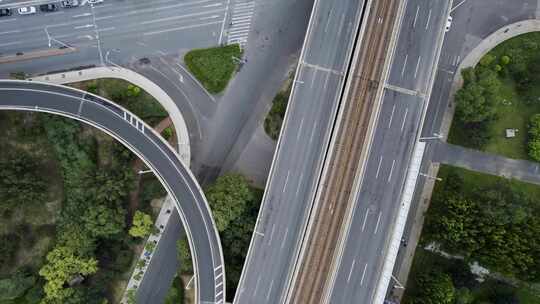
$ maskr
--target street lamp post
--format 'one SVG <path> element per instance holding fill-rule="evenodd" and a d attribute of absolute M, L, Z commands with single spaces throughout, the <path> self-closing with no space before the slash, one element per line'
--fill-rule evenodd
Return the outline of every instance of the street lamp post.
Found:
<path fill-rule="evenodd" d="M 438 133 L 433 133 L 433 136 L 424 137 L 420 137 L 419 139 L 420 141 L 433 140 L 439 140 L 443 138 L 443 135 Z"/>
<path fill-rule="evenodd" d="M 146 173 L 150 173 L 153 171 L 151 170 L 142 170 L 138 171 L 138 174 L 141 175 Z"/>
<path fill-rule="evenodd" d="M 100 60 L 102 66 L 105 66 L 105 64 L 101 46 L 101 42 L 100 40 L 99 33 L 96 21 L 94 6 L 93 4 L 90 4 L 91 9 L 92 13 L 92 17 L 95 33 L 96 38 L 97 42 L 98 52 L 99 52 Z"/>
<path fill-rule="evenodd" d="M 419 175 L 427 178 L 430 179 L 438 181 L 442 181 L 442 178 L 436 177 L 429 175 L 428 175 L 424 173 L 419 173 Z"/>

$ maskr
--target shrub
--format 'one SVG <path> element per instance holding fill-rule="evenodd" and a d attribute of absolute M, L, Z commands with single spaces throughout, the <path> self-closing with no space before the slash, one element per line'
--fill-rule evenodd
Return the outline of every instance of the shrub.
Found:
<path fill-rule="evenodd" d="M 505 65 L 506 65 L 510 63 L 510 57 L 506 55 L 503 55 L 500 59 L 500 64 L 504 66 Z"/>

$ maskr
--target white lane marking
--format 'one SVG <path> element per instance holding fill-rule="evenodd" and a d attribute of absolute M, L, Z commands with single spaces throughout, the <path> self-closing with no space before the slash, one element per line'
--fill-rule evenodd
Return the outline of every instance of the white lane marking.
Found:
<path fill-rule="evenodd" d="M 0 47 L 5 46 L 14 45 L 22 43 L 21 41 L 13 41 L 15 42 L 11 42 L 0 44 Z"/>
<path fill-rule="evenodd" d="M 284 245 L 288 235 L 288 231 L 289 229 L 287 228 L 284 236 L 282 241 L 281 248 L 282 250 L 284 247 Z"/>
<path fill-rule="evenodd" d="M 432 11 L 430 8 L 427 21 L 425 27 L 426 31 L 428 29 L 431 16 Z"/>
<path fill-rule="evenodd" d="M 388 128 L 390 128 L 392 123 L 395 110 L 395 106 L 396 107 L 394 103 L 392 110 L 390 118 L 388 125 Z"/>
<path fill-rule="evenodd" d="M 290 170 L 288 170 L 287 173 L 286 178 L 282 191 L 282 193 L 284 193 L 287 185 L 290 173 Z"/>
<path fill-rule="evenodd" d="M 419 6 L 417 6 L 417 8 L 413 24 L 413 27 L 414 29 L 417 21 L 419 10 Z"/>
<path fill-rule="evenodd" d="M 345 14 L 344 12 L 341 16 L 338 29 L 337 35 L 338 37 L 342 35 L 341 34 L 344 24 Z"/>
<path fill-rule="evenodd" d="M 218 18 L 221 16 L 217 15 L 212 15 L 214 16 L 204 17 L 199 18 L 199 20 L 205 20 Z"/>
<path fill-rule="evenodd" d="M 366 262 L 361 279 L 360 286 L 364 285 L 363 284 L 363 283 L 365 276 L 368 264 Z"/>
<path fill-rule="evenodd" d="M 75 26 L 74 29 L 80 29 L 94 27 L 94 25 L 92 24 L 85 24 L 87 25 Z"/>
<path fill-rule="evenodd" d="M 187 29 L 195 28 L 197 27 L 201 27 L 218 24 L 222 22 L 221 21 L 217 21 L 215 22 L 210 22 L 201 24 L 197 24 L 193 25 L 180 27 L 167 29 L 158 31 L 149 32 L 143 33 L 143 36 L 146 36 L 159 34 L 176 31 Z"/>
<path fill-rule="evenodd" d="M 408 54 L 406 54 L 406 56 L 404 60 L 404 62 L 401 73 L 401 77 L 403 78 L 405 69 L 406 67 L 407 62 L 408 58 Z"/>
<path fill-rule="evenodd" d="M 234 17 L 230 19 L 234 22 L 232 23 L 235 24 L 237 22 L 241 23 L 242 22 L 245 20 L 247 21 L 251 20 L 252 16 L 250 13 L 250 15 L 240 16 Z"/>
<path fill-rule="evenodd" d="M 313 75 L 310 87 L 313 88 L 316 77 L 317 71 L 319 71 L 315 69 Z"/>
<path fill-rule="evenodd" d="M 0 32 L 0 35 L 4 35 L 9 34 L 18 33 L 21 31 L 19 30 L 14 30 L 12 31 Z"/>
<path fill-rule="evenodd" d="M 374 232 L 375 235 L 378 231 L 379 226 L 382 214 L 382 212 L 379 212 L 379 213 L 376 225 Z"/>
<path fill-rule="evenodd" d="M 270 294 L 272 290 L 274 282 L 274 280 L 272 280 L 268 291 L 266 297 L 266 301 L 268 301 L 270 296 Z"/>
<path fill-rule="evenodd" d="M 395 163 L 395 158 L 392 162 L 392 164 L 389 176 L 388 177 L 388 181 L 387 179 L 388 183 L 391 179 Z"/>
<path fill-rule="evenodd" d="M 330 11 L 325 27 L 324 32 L 326 33 L 328 29 L 329 25 L 330 22 L 333 14 L 333 7 Z"/>
<path fill-rule="evenodd" d="M 273 236 L 275 229 L 275 223 L 274 225 L 273 223 L 271 232 L 270 237 L 268 243 L 269 246 L 273 238 Z"/>
<path fill-rule="evenodd" d="M 401 127 L 401 131 L 403 131 L 407 116 L 408 112 L 408 108 L 406 108 L 402 123 Z"/>
<path fill-rule="evenodd" d="M 376 178 L 378 178 L 382 162 L 383 157 L 381 155 L 380 158 L 377 169 L 376 174 Z"/>
<path fill-rule="evenodd" d="M 421 60 L 421 56 L 419 56 L 418 59 L 417 64 L 415 69 L 414 78 L 418 77 L 417 76 L 418 71 L 420 62 Z"/>
<path fill-rule="evenodd" d="M 16 18 L 12 18 L 14 19 L 1 20 L 0 23 L 11 22 L 15 21 L 18 19 Z"/>
<path fill-rule="evenodd" d="M 302 173 L 298 182 L 298 183 L 296 191 L 295 198 L 298 196 L 299 190 L 302 183 L 303 173 Z"/>
<path fill-rule="evenodd" d="M 140 24 L 144 24 L 142 25 L 149 24 L 157 23 L 161 22 L 173 20 L 187 18 L 197 16 L 205 15 L 213 13 L 218 13 L 224 11 L 224 9 L 219 9 L 215 10 L 200 12 L 183 15 L 169 17 L 158 19 L 150 20 L 141 22 Z"/>
<path fill-rule="evenodd" d="M 354 269 L 355 264 L 355 260 L 353 260 L 350 270 L 347 280 L 347 284 L 349 282 Z"/>
<path fill-rule="evenodd" d="M 367 209 L 366 212 L 363 223 L 362 228 L 362 233 L 364 230 L 366 225 L 367 219 L 369 213 L 369 209 Z"/>
<path fill-rule="evenodd" d="M 216 4 L 212 4 L 203 6 L 203 8 L 215 7 L 220 6 L 223 4 L 221 3 L 214 3 Z"/>
<path fill-rule="evenodd" d="M 96 31 L 101 32 L 115 30 L 115 27 L 109 27 L 105 28 L 99 29 Z"/>
<path fill-rule="evenodd" d="M 316 129 L 317 123 L 316 121 L 314 124 L 312 133 L 310 137 L 310 143 L 312 142 Z"/>
<path fill-rule="evenodd" d="M 147 9 L 136 10 L 130 11 L 124 14 L 112 15 L 111 15 L 96 17 L 96 20 L 101 20 L 122 17 L 124 17 L 138 14 L 150 12 L 154 13 L 159 10 L 167 10 L 172 8 L 193 5 L 201 4 L 204 3 L 213 1 L 211 0 L 202 0 L 200 1 L 188 2 L 172 5 L 166 6 L 154 7 Z"/>
<path fill-rule="evenodd" d="M 259 276 L 256 283 L 253 295 L 254 297 L 256 296 L 260 281 L 261 277 Z"/>
<path fill-rule="evenodd" d="M 304 118 L 302 118 L 301 121 L 299 129 L 297 133 L 297 140 L 298 140 L 301 133 L 301 132 L 303 125 Z"/>
<path fill-rule="evenodd" d="M 92 16 L 92 14 L 90 13 L 83 13 L 85 14 L 74 15 L 70 17 L 72 18 L 76 18 L 85 17 Z"/>

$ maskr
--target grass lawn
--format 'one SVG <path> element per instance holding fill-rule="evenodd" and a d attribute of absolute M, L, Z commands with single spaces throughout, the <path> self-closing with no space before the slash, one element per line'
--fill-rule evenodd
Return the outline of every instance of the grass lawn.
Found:
<path fill-rule="evenodd" d="M 482 150 L 488 152 L 516 159 L 530 159 L 527 153 L 527 127 L 529 120 L 532 115 L 540 113 L 540 85 L 532 86 L 527 93 L 530 97 L 526 97 L 519 93 L 517 89 L 515 80 L 510 68 L 515 61 L 520 62 L 518 65 L 523 64 L 530 67 L 538 59 L 540 46 L 540 32 L 534 32 L 515 37 L 500 44 L 490 51 L 489 54 L 495 56 L 497 62 L 503 56 L 507 55 L 511 58 L 506 73 L 502 72 L 498 74 L 502 85 L 499 94 L 502 101 L 495 105 L 496 119 L 489 124 L 488 133 L 491 137 L 487 144 L 482 147 Z M 465 129 L 456 118 L 452 125 L 448 140 L 451 143 L 468 147 L 472 147 Z M 505 129 L 514 128 L 519 130 L 515 138 L 505 139 Z M 525 98 L 530 98 L 533 100 L 528 100 Z"/>
<path fill-rule="evenodd" d="M 233 57 L 240 58 L 242 54 L 242 52 L 238 44 L 219 47 L 204 49 L 197 49 L 190 51 L 184 56 L 184 60 L 189 70 L 202 84 L 210 93 L 216 94 L 222 92 L 226 87 L 233 74 L 236 69 L 238 64 L 234 61 Z"/>
<path fill-rule="evenodd" d="M 440 189 L 443 188 L 446 177 L 451 173 L 457 173 L 463 180 L 463 184 L 468 186 L 463 189 L 465 191 L 474 191 L 475 189 L 482 188 L 492 185 L 504 180 L 502 177 L 480 173 L 460 168 L 447 165 L 441 165 L 438 176 L 444 180 L 441 182 L 437 183 L 433 194 L 435 196 L 441 193 Z M 540 197 L 540 186 L 512 179 L 508 181 L 513 189 L 526 194 L 532 197 Z"/>
<path fill-rule="evenodd" d="M 500 155 L 515 159 L 530 159 L 527 153 L 527 137 L 528 123 L 531 116 L 540 112 L 540 103 L 524 101 L 522 97 L 517 94 L 514 81 L 509 78 L 502 79 L 501 96 L 504 101 L 496 105 L 495 110 L 497 114 L 497 118 L 489 125 L 489 133 L 492 137 L 482 149 L 483 151 Z M 448 142 L 453 144 L 471 147 L 463 127 L 458 120 L 454 120 L 449 135 Z M 514 138 L 505 138 L 505 130 L 508 128 L 515 128 L 519 130 Z"/>

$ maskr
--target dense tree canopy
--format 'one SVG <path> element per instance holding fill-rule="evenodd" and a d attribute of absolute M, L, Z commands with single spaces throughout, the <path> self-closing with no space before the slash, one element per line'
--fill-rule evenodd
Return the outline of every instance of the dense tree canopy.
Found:
<path fill-rule="evenodd" d="M 449 184 L 454 184 L 453 188 L 449 188 L 434 197 L 426 223 L 426 228 L 431 234 L 427 238 L 441 243 L 446 250 L 464 255 L 468 259 L 475 260 L 489 268 L 511 276 L 516 276 L 526 279 L 538 279 L 540 275 L 540 253 L 538 249 L 540 244 L 540 202 L 524 195 L 520 191 L 513 189 L 508 182 L 503 182 L 470 191 L 463 191 L 464 186 L 457 176 L 449 175 L 446 179 Z"/>
<path fill-rule="evenodd" d="M 134 237 L 138 237 L 143 238 L 148 236 L 152 233 L 153 229 L 153 222 L 150 215 L 140 211 L 136 211 L 133 218 L 133 222 L 131 227 L 129 230 L 129 234 Z"/>
<path fill-rule="evenodd" d="M 418 293 L 415 298 L 414 303 L 417 304 L 455 304 L 456 291 L 452 281 L 451 277 L 447 274 L 438 270 L 433 270 L 428 272 L 423 273 L 416 278 L 416 282 L 418 290 Z"/>
<path fill-rule="evenodd" d="M 45 294 L 47 299 L 56 301 L 65 299 L 69 297 L 74 293 L 73 289 L 64 287 L 64 285 L 74 278 L 77 275 L 87 275 L 95 273 L 97 270 L 97 262 L 94 258 L 83 257 L 76 254 L 75 250 L 69 247 L 63 246 L 56 246 L 47 256 L 47 263 L 38 273 L 47 280 L 47 282 L 44 287 Z"/>
<path fill-rule="evenodd" d="M 250 189 L 246 179 L 242 176 L 238 174 L 228 174 L 219 177 L 214 184 L 207 188 L 205 192 L 214 216 L 217 227 L 219 231 L 224 231 L 233 220 L 237 218 L 246 209 L 246 204 L 254 199 L 254 195 Z"/>

